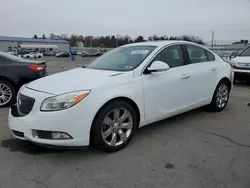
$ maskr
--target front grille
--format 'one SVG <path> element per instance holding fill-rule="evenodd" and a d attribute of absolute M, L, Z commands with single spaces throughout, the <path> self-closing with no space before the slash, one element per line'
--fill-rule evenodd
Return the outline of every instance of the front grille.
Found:
<path fill-rule="evenodd" d="M 15 136 L 20 137 L 24 138 L 22 137 L 24 137 L 24 133 L 22 132 L 17 131 L 13 130 L 12 131 L 12 132 Z"/>
<path fill-rule="evenodd" d="M 24 95 L 22 94 L 18 94 L 17 101 L 18 112 L 22 115 L 28 115 L 31 111 L 35 102 L 35 99 Z"/>
<path fill-rule="evenodd" d="M 36 133 L 38 138 L 45 139 L 53 139 L 52 134 L 52 132 L 50 131 L 45 131 L 37 130 Z"/>

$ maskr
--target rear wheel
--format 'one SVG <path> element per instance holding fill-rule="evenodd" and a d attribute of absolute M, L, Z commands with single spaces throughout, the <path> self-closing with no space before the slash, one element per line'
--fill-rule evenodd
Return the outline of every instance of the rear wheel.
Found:
<path fill-rule="evenodd" d="M 27 56 L 27 58 L 30 58 L 30 56 Z"/>
<path fill-rule="evenodd" d="M 119 150 L 125 147 L 131 140 L 134 134 L 138 122 L 138 118 L 136 112 L 131 105 L 124 101 L 113 101 L 101 109 L 92 125 L 91 136 L 94 146 L 106 152 L 114 152 Z"/>
<path fill-rule="evenodd" d="M 3 81 L 0 80 L 0 108 L 2 107 L 6 107 L 14 103 L 16 95 L 16 92 L 14 88 L 9 82 Z"/>
<path fill-rule="evenodd" d="M 222 111 L 226 106 L 228 102 L 229 98 L 230 88 L 230 83 L 228 81 L 224 80 L 223 80 L 221 81 L 220 81 L 215 90 L 212 101 L 209 106 L 208 105 L 209 110 L 213 111 L 218 112 Z"/>

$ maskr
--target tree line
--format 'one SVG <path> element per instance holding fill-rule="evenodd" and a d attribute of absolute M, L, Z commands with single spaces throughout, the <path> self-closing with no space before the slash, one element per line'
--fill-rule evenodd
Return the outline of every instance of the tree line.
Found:
<path fill-rule="evenodd" d="M 131 43 L 141 42 L 148 41 L 169 40 L 181 40 L 193 42 L 204 45 L 204 42 L 200 37 L 196 36 L 185 35 L 181 36 L 170 36 L 168 37 L 167 35 L 161 36 L 153 35 L 146 38 L 143 36 L 139 36 L 134 39 L 127 35 L 125 36 L 118 35 L 94 37 L 95 36 L 85 36 L 72 34 L 70 36 L 66 34 L 57 35 L 53 33 L 46 37 L 43 33 L 42 37 L 39 37 L 35 34 L 33 38 L 40 39 L 44 39 L 49 38 L 47 39 L 61 40 L 65 40 L 69 41 L 70 45 L 73 46 L 78 46 L 80 42 L 81 43 L 86 47 L 101 47 L 112 48 L 124 45 Z"/>

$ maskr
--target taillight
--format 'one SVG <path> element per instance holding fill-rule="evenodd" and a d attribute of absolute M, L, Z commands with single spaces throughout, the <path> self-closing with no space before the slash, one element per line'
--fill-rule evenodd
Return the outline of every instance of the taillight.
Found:
<path fill-rule="evenodd" d="M 47 66 L 36 65 L 32 65 L 28 67 L 35 72 L 39 72 L 45 69 L 46 67 Z"/>

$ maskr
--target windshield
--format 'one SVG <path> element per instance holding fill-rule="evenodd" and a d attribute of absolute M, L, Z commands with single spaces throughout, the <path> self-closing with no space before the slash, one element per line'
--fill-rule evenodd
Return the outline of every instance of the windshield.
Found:
<path fill-rule="evenodd" d="M 250 46 L 244 50 L 239 56 L 250 56 Z"/>
<path fill-rule="evenodd" d="M 157 46 L 136 45 L 138 46 L 123 46 L 112 50 L 108 52 L 96 59 L 90 64 L 85 68 L 96 69 L 104 70 L 119 71 L 129 71 L 134 69 L 140 65 L 145 59 L 156 47 Z"/>

